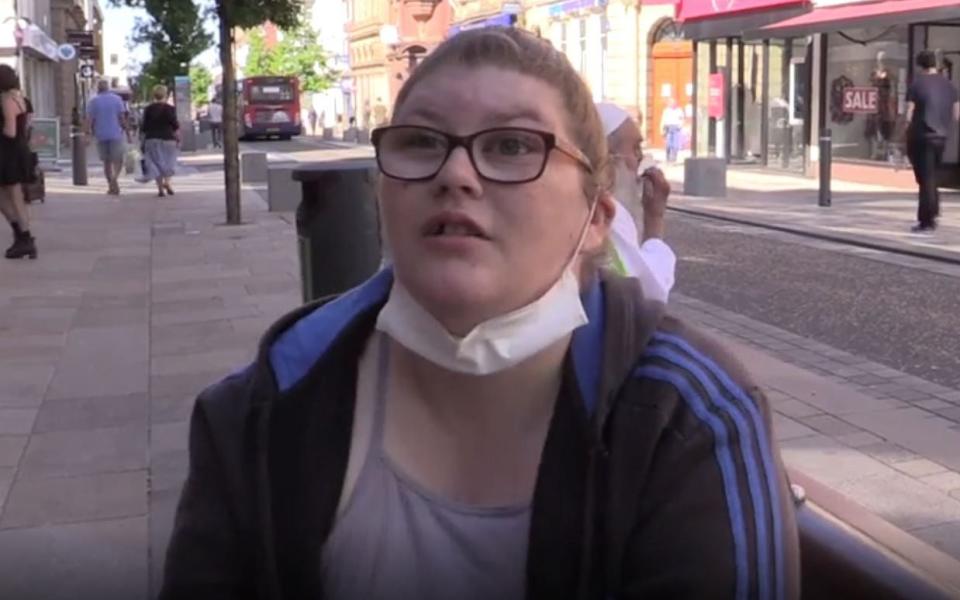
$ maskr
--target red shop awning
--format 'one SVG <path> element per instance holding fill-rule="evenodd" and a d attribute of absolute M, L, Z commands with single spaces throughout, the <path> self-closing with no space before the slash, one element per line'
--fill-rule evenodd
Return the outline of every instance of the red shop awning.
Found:
<path fill-rule="evenodd" d="M 960 0 L 882 0 L 878 1 L 818 7 L 804 14 L 774 23 L 753 31 L 749 37 L 765 38 L 769 37 L 780 38 L 794 37 L 864 27 L 885 27 L 899 24 L 960 19 Z"/>

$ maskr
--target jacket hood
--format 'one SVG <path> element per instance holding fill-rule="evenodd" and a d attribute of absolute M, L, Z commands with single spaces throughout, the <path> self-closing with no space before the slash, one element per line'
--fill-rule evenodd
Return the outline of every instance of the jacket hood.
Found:
<path fill-rule="evenodd" d="M 570 354 L 577 380 L 588 414 L 595 413 L 603 398 L 609 397 L 630 375 L 633 366 L 639 358 L 663 311 L 663 303 L 643 300 L 637 280 L 624 278 L 604 272 L 587 286 L 581 297 L 589 322 L 573 332 Z M 386 303 L 394 278 L 392 268 L 384 268 L 361 285 L 333 299 L 322 300 L 303 306 L 284 317 L 269 330 L 261 343 L 261 361 L 267 360 L 278 390 L 282 394 L 290 390 L 308 374 L 315 364 L 323 358 L 354 325 L 367 320 L 372 324 L 381 307 Z M 608 311 L 617 311 L 619 317 L 627 319 L 627 326 L 616 331 L 606 331 Z"/>

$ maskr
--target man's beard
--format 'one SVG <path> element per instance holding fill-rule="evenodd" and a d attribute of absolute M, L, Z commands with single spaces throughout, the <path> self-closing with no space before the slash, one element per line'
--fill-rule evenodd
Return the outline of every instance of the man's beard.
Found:
<path fill-rule="evenodd" d="M 614 181 L 612 192 L 616 200 L 617 200 L 627 208 L 634 220 L 638 225 L 642 224 L 642 202 L 640 196 L 640 187 L 636 175 L 624 162 L 619 162 L 615 168 Z"/>

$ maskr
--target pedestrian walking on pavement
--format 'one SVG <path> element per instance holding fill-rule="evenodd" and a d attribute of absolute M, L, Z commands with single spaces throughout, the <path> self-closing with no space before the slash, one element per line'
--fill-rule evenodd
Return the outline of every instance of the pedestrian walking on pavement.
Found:
<path fill-rule="evenodd" d="M 598 103 L 597 108 L 607 143 L 614 179 L 612 190 L 616 210 L 611 225 L 610 235 L 613 264 L 619 273 L 638 279 L 644 297 L 666 304 L 675 280 L 676 256 L 664 241 L 665 213 L 670 187 L 662 171 L 654 166 L 647 167 L 639 178 L 638 171 L 643 160 L 643 137 L 636 123 L 624 109 L 612 103 Z"/>
<path fill-rule="evenodd" d="M 222 148 L 222 130 L 223 108 L 218 96 L 214 98 L 208 105 L 208 116 L 211 132 L 211 136 L 214 148 Z"/>
<path fill-rule="evenodd" d="M 174 107 L 167 102 L 168 92 L 166 86 L 156 85 L 152 92 L 153 102 L 145 108 L 143 115 L 144 155 L 149 173 L 154 177 L 158 191 L 158 197 L 175 194 L 170 183 L 175 174 L 180 136 L 179 124 Z"/>
<path fill-rule="evenodd" d="M 567 59 L 548 42 L 518 28 L 483 28 L 450 37 L 423 60 L 398 93 L 392 125 L 374 131 L 381 216 L 393 263 L 359 287 L 332 301 L 301 307 L 270 328 L 256 363 L 201 393 L 191 419 L 189 471 L 177 512 L 160 595 L 162 600 L 258 595 L 281 598 L 457 600 L 592 597 L 798 597 L 798 547 L 787 478 L 770 430 L 770 407 L 727 351 L 663 312 L 663 303 L 642 300 L 635 281 L 601 270 L 613 211 L 606 144 L 591 93 Z"/>
<path fill-rule="evenodd" d="M 918 224 L 911 229 L 915 232 L 928 232 L 936 229 L 940 209 L 938 185 L 938 171 L 941 165 L 946 142 L 951 129 L 960 118 L 960 101 L 957 90 L 950 81 L 938 72 L 936 53 L 925 49 L 917 55 L 916 64 L 923 71 L 917 75 L 907 91 L 907 150 L 918 186 Z"/>
<path fill-rule="evenodd" d="M 373 113 L 374 123 L 376 127 L 381 127 L 387 125 L 389 120 L 388 117 L 388 110 L 381 97 L 377 97 L 375 105 L 373 109 Z"/>
<path fill-rule="evenodd" d="M 317 128 L 316 130 L 318 115 L 315 107 L 311 106 L 308 113 L 308 119 L 310 130 L 310 135 L 316 136 Z"/>
<path fill-rule="evenodd" d="M 672 163 L 676 162 L 682 145 L 682 133 L 686 117 L 683 109 L 679 107 L 676 100 L 671 97 L 668 101 L 668 105 L 664 110 L 661 116 L 660 128 L 665 140 L 667 162 Z"/>
<path fill-rule="evenodd" d="M 14 243 L 5 251 L 5 257 L 9 259 L 28 257 L 32 259 L 37 258 L 36 242 L 31 233 L 29 213 L 24 194 L 24 184 L 33 180 L 32 156 L 29 144 L 30 112 L 26 98 L 21 93 L 19 79 L 15 70 L 10 66 L 0 64 L 0 106 L 2 110 L 2 134 L 0 138 L 0 211 L 13 229 Z"/>
<path fill-rule="evenodd" d="M 108 183 L 108 194 L 119 195 L 120 191 L 118 179 L 123 167 L 125 155 L 125 141 L 128 136 L 127 131 L 126 107 L 121 97 L 110 90 L 108 80 L 100 79 L 97 85 L 98 94 L 87 103 L 87 134 L 93 136 L 97 142 L 98 155 L 103 164 L 104 173 Z"/>

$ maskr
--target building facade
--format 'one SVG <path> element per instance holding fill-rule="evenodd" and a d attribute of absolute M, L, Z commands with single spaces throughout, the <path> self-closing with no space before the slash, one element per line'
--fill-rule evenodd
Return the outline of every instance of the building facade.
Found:
<path fill-rule="evenodd" d="M 22 91 L 30 98 L 37 117 L 53 117 L 57 112 L 55 89 L 57 54 L 57 44 L 51 36 L 51 9 L 50 0 L 2 0 L 0 4 L 0 60 L 16 69 L 20 78 Z"/>
<path fill-rule="evenodd" d="M 54 93 L 58 116 L 61 124 L 61 145 L 69 144 L 68 134 L 71 123 L 73 108 L 80 106 L 82 98 L 86 92 L 86 87 L 78 76 L 79 61 L 75 59 L 68 61 L 59 61 L 56 66 L 54 84 Z M 98 6 L 93 5 L 95 11 L 88 20 L 86 3 L 82 0 L 51 0 L 51 23 L 52 35 L 55 40 L 67 41 L 67 31 L 85 30 L 88 23 L 103 23 Z"/>
<path fill-rule="evenodd" d="M 449 2 L 440 0 L 347 0 L 347 39 L 349 70 L 346 85 L 350 90 L 357 125 L 363 129 L 370 129 L 388 118 L 393 101 L 403 83 L 421 59 L 447 37 L 452 20 L 452 10 Z"/>
<path fill-rule="evenodd" d="M 129 88 L 130 78 L 137 69 L 137 65 L 132 64 L 132 60 L 128 46 L 126 36 L 114 36 L 103 37 L 103 45 L 101 54 L 103 67 L 102 72 L 103 76 L 107 78 L 112 88 L 117 89 Z"/>
<path fill-rule="evenodd" d="M 349 71 L 348 42 L 344 24 L 347 22 L 347 2 L 343 0 L 313 0 L 306 7 L 311 17 L 311 23 L 318 36 L 319 42 L 328 54 L 328 65 L 340 76 L 328 90 L 314 94 L 303 104 L 308 111 L 311 105 L 318 115 L 318 128 L 343 129 L 345 123 L 354 112 L 352 90 L 348 79 L 345 74 Z M 306 117 L 303 122 L 308 123 Z"/>
<path fill-rule="evenodd" d="M 680 38 L 674 19 L 675 0 L 561 0 L 527 0 L 522 3 L 493 0 L 466 0 L 455 5 L 451 33 L 488 26 L 518 26 L 548 40 L 566 56 L 591 90 L 594 100 L 613 102 L 623 107 L 640 121 L 649 144 L 658 147 L 664 143 L 659 128 L 659 117 L 671 98 L 692 110 L 692 42 Z"/>

